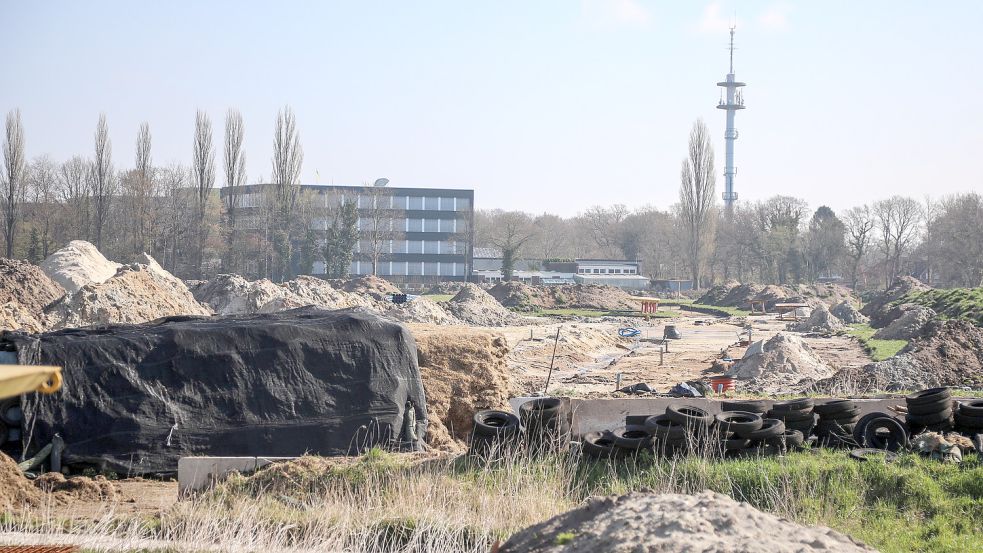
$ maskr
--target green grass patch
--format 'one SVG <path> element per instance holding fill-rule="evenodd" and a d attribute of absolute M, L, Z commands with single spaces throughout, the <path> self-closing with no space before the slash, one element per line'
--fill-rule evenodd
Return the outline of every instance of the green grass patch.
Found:
<path fill-rule="evenodd" d="M 898 300 L 894 304 L 912 303 L 928 307 L 936 311 L 942 318 L 965 319 L 979 326 L 983 326 L 983 287 L 974 288 L 934 289 L 921 292 L 912 292 Z"/>
<path fill-rule="evenodd" d="M 447 302 L 451 300 L 454 296 L 454 294 L 423 294 L 422 296 L 432 301 L 440 303 L 443 302 Z"/>
<path fill-rule="evenodd" d="M 864 323 L 850 324 L 849 329 L 845 331 L 845 334 L 856 337 L 861 344 L 874 361 L 880 361 L 896 355 L 899 351 L 907 345 L 907 340 L 888 340 L 874 339 L 873 336 L 876 331 L 868 324 Z"/>
<path fill-rule="evenodd" d="M 702 304 L 696 303 L 692 300 L 686 299 L 670 299 L 660 301 L 660 305 L 670 307 L 676 307 L 682 309 L 687 309 L 698 312 L 701 310 L 714 311 L 734 317 L 745 317 L 751 315 L 750 311 L 732 307 L 726 307 Z"/>

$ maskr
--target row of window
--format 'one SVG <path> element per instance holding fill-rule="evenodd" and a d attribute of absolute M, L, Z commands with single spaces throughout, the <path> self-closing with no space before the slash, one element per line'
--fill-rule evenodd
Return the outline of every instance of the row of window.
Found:
<path fill-rule="evenodd" d="M 398 232 L 446 232 L 455 233 L 465 228 L 465 223 L 457 219 L 399 218 L 375 218 L 367 217 L 358 219 L 358 230 L 363 231 L 373 231 L 377 224 L 384 230 Z M 327 228 L 328 223 L 327 219 L 316 219 L 314 222 L 315 228 Z"/>
<path fill-rule="evenodd" d="M 365 209 L 428 210 L 437 211 L 467 211 L 470 207 L 470 198 L 423 196 L 391 195 L 379 193 L 375 194 L 360 195 L 357 197 L 358 207 Z"/>
<path fill-rule="evenodd" d="M 380 253 L 397 254 L 453 254 L 462 255 L 466 253 L 466 246 L 465 242 L 451 241 L 417 240 L 385 240 L 378 243 Z M 369 240 L 359 240 L 356 252 L 370 254 L 374 252 L 375 244 Z"/>
<path fill-rule="evenodd" d="M 627 268 L 623 269 L 615 268 L 578 268 L 578 274 L 637 274 L 637 270 L 633 268 Z"/>
<path fill-rule="evenodd" d="M 380 262 L 376 272 L 381 276 L 464 276 L 465 263 L 429 262 Z M 363 261 L 353 261 L 350 267 L 350 273 L 354 275 L 364 275 L 372 273 L 372 263 Z M 316 262 L 313 269 L 314 274 L 324 274 L 325 270 L 323 262 Z"/>

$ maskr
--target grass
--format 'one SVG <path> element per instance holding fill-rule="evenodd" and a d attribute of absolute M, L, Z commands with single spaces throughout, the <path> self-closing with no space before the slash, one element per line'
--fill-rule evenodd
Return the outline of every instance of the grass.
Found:
<path fill-rule="evenodd" d="M 973 288 L 936 289 L 919 292 L 912 292 L 895 302 L 895 304 L 908 303 L 914 303 L 931 308 L 944 318 L 966 319 L 978 326 L 983 326 L 983 287 Z"/>
<path fill-rule="evenodd" d="M 888 340 L 874 339 L 873 336 L 876 331 L 868 324 L 864 323 L 850 324 L 849 329 L 845 331 L 845 334 L 856 337 L 861 344 L 874 361 L 882 361 L 895 355 L 908 344 L 906 340 Z"/>
<path fill-rule="evenodd" d="M 687 299 L 670 299 L 660 301 L 660 305 L 667 306 L 671 306 L 683 308 L 712 310 L 735 317 L 746 317 L 751 315 L 750 311 L 733 307 L 727 307 L 701 304 L 697 303 L 693 300 Z"/>
<path fill-rule="evenodd" d="M 645 457 L 613 464 L 580 460 L 566 453 L 535 459 L 515 454 L 499 462 L 485 464 L 462 458 L 424 458 L 373 451 L 358 459 L 345 461 L 308 457 L 294 463 L 274 467 L 250 477 L 234 476 L 213 492 L 176 505 L 152 517 L 110 516 L 86 525 L 46 519 L 42 508 L 31 518 L 9 517 L 0 522 L 0 532 L 100 534 L 133 545 L 122 550 L 163 548 L 177 552 L 211 546 L 216 550 L 332 550 L 394 552 L 420 551 L 477 553 L 490 551 L 492 544 L 523 528 L 581 504 L 586 498 L 643 489 L 671 493 L 692 493 L 708 489 L 745 501 L 764 511 L 805 524 L 822 524 L 850 535 L 884 552 L 921 551 L 944 552 L 983 551 L 983 468 L 975 455 L 967 455 L 961 465 L 946 465 L 907 453 L 893 464 L 852 462 L 843 450 L 814 450 L 775 457 L 729 460 L 703 456 L 671 460 Z"/>
<path fill-rule="evenodd" d="M 454 296 L 454 294 L 424 294 L 421 296 L 438 303 L 447 302 L 451 300 Z"/>

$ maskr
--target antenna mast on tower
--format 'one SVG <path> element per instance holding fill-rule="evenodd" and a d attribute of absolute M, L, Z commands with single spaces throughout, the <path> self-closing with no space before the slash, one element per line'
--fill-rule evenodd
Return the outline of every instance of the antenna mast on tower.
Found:
<path fill-rule="evenodd" d="M 729 71 L 725 81 L 718 82 L 717 86 L 726 88 L 726 100 L 721 99 L 718 104 L 717 109 L 726 110 L 725 153 L 725 190 L 723 194 L 723 198 L 727 212 L 731 213 L 738 196 L 734 188 L 734 178 L 736 171 L 734 164 L 734 141 L 739 137 L 734 125 L 736 111 L 745 109 L 742 92 L 737 89 L 745 86 L 745 83 L 736 81 L 733 64 L 734 42 L 735 27 L 730 27 L 730 41 L 729 48 L 730 60 Z"/>

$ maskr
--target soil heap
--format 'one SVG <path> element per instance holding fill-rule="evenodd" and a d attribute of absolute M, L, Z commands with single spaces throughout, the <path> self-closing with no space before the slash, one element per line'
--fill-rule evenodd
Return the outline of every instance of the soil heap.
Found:
<path fill-rule="evenodd" d="M 40 268 L 25 261 L 4 258 L 0 258 L 0 304 L 11 302 L 16 302 L 29 312 L 39 314 L 65 295 L 65 289 L 45 274 Z"/>
<path fill-rule="evenodd" d="M 777 393 L 800 392 L 809 388 L 818 380 L 830 378 L 836 371 L 819 358 L 801 337 L 781 332 L 767 340 L 757 341 L 750 346 L 742 358 L 734 363 L 728 374 L 742 381 L 740 389 L 773 394 Z"/>
<path fill-rule="evenodd" d="M 410 322 L 449 325 L 463 324 L 453 314 L 447 311 L 439 304 L 427 298 L 418 296 L 402 304 L 395 304 L 387 300 L 376 302 L 376 309 L 383 316 L 396 321 L 410 323 Z"/>
<path fill-rule="evenodd" d="M 915 278 L 908 276 L 902 276 L 897 278 L 887 290 L 879 294 L 863 306 L 861 313 L 869 317 L 871 326 L 878 328 L 884 327 L 894 319 L 901 315 L 900 311 L 892 309 L 892 304 L 910 293 L 930 290 L 931 288 Z"/>
<path fill-rule="evenodd" d="M 639 301 L 623 290 L 612 286 L 596 284 L 582 284 L 547 286 L 532 286 L 517 282 L 502 282 L 490 289 L 488 293 L 506 307 L 528 310 L 564 308 L 607 310 L 639 310 Z"/>
<path fill-rule="evenodd" d="M 473 283 L 466 283 L 452 299 L 444 304 L 444 308 L 456 318 L 468 324 L 479 326 L 505 326 L 526 324 L 523 318 L 517 315 L 502 305 L 491 295 Z"/>
<path fill-rule="evenodd" d="M 712 287 L 696 299 L 696 302 L 707 305 L 715 305 L 720 306 L 732 289 L 741 285 L 740 282 L 734 279 L 728 279 L 723 283 Z"/>
<path fill-rule="evenodd" d="M 363 295 L 367 295 L 378 301 L 386 300 L 389 295 L 401 293 L 400 289 L 392 283 L 382 278 L 372 275 L 367 275 L 346 280 L 332 281 L 342 290 L 351 293 Z"/>
<path fill-rule="evenodd" d="M 500 553 L 537 553 L 558 552 L 571 553 L 618 552 L 702 552 L 729 553 L 765 552 L 774 553 L 813 551 L 861 552 L 874 550 L 843 534 L 822 526 L 810 527 L 797 524 L 760 511 L 750 505 L 711 491 L 704 491 L 693 495 L 652 493 L 642 491 L 620 496 L 592 499 L 587 504 L 528 528 L 514 535 L 499 549 Z"/>
<path fill-rule="evenodd" d="M 909 340 L 919 335 L 928 323 L 937 317 L 936 312 L 930 308 L 912 304 L 905 304 L 900 307 L 901 315 L 893 320 L 886 326 L 874 333 L 873 338 L 887 340 Z"/>
<path fill-rule="evenodd" d="M 831 313 L 846 324 L 851 324 L 864 323 L 868 322 L 868 318 L 860 312 L 851 300 L 845 300 L 834 306 Z"/>
<path fill-rule="evenodd" d="M 265 306 L 275 300 L 280 300 L 279 310 L 307 305 L 302 299 L 285 288 L 277 285 L 266 278 L 251 282 L 238 275 L 232 274 L 221 274 L 212 279 L 196 285 L 192 290 L 194 297 L 200 302 L 209 306 L 217 314 L 222 315 L 258 313 Z"/>
<path fill-rule="evenodd" d="M 4 453 L 0 451 L 0 511 L 9 512 L 20 509 L 25 506 L 35 506 L 41 503 L 42 495 L 21 472 L 15 461 Z"/>
<path fill-rule="evenodd" d="M 337 289 L 326 280 L 311 276 L 299 276 L 281 286 L 285 288 L 305 305 L 312 305 L 327 309 L 338 309 L 358 307 L 369 307 L 373 305 L 372 301 L 365 296 Z"/>
<path fill-rule="evenodd" d="M 427 408 L 430 422 L 426 442 L 436 448 L 446 450 L 463 450 L 473 425 L 473 416 L 476 411 L 486 409 L 509 409 L 508 402 L 510 394 L 510 371 L 505 362 L 509 349 L 505 338 L 495 332 L 461 327 L 441 327 L 429 325 L 409 325 L 417 346 L 418 361 L 427 399 Z"/>
<path fill-rule="evenodd" d="M 15 301 L 10 301 L 0 305 L 0 330 L 19 330 L 30 333 L 39 333 L 45 331 L 49 325 L 49 318 L 42 314 L 28 310 L 19 303 Z"/>
<path fill-rule="evenodd" d="M 52 328 L 65 328 L 122 323 L 134 324 L 147 322 L 163 317 L 181 315 L 194 315 L 207 316 L 212 314 L 211 310 L 198 302 L 182 282 L 169 274 L 164 275 L 142 264 L 135 263 L 123 266 L 116 275 L 104 282 L 85 285 L 75 293 L 65 297 L 53 307 L 52 315 L 56 318 Z"/>
<path fill-rule="evenodd" d="M 74 240 L 52 254 L 41 263 L 40 267 L 46 275 L 63 287 L 69 293 L 74 293 L 84 286 L 93 283 L 101 283 L 114 276 L 121 265 L 105 258 L 93 244 L 80 240 Z"/>
<path fill-rule="evenodd" d="M 802 332 L 808 332 L 826 334 L 832 334 L 844 329 L 843 323 L 835 316 L 830 311 L 824 303 L 820 303 L 813 309 L 809 318 L 801 322 L 795 326 L 795 330 Z"/>
<path fill-rule="evenodd" d="M 62 473 L 50 472 L 41 475 L 34 481 L 34 485 L 44 492 L 51 494 L 51 498 L 57 503 L 66 504 L 76 501 L 114 501 L 118 499 L 118 493 L 115 485 L 102 475 L 98 475 L 93 478 L 78 476 L 67 478 Z"/>
<path fill-rule="evenodd" d="M 820 304 L 825 304 L 828 308 L 832 308 L 844 302 L 849 302 L 853 300 L 853 295 L 850 289 L 842 285 L 831 283 L 815 283 L 813 284 L 801 284 L 795 287 L 795 293 L 812 306 L 816 306 Z"/>

